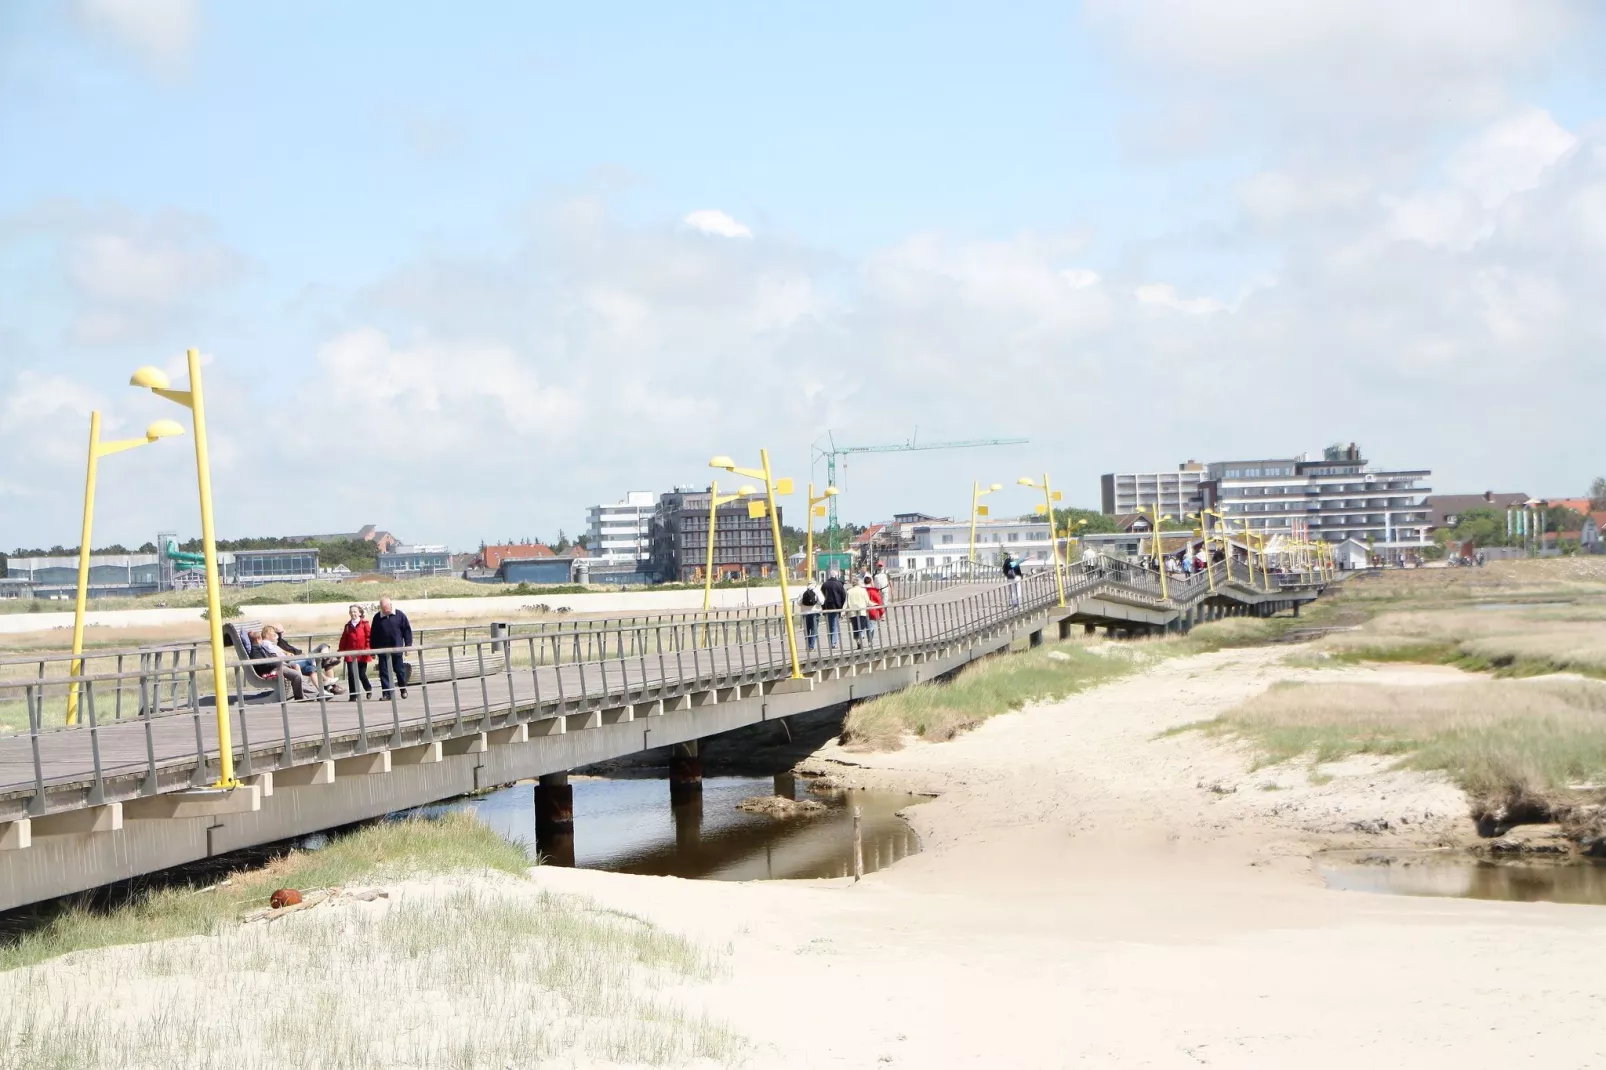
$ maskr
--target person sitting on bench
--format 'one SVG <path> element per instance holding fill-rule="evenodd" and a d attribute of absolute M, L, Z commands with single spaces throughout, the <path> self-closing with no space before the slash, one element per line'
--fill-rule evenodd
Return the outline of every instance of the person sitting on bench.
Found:
<path fill-rule="evenodd" d="M 275 666 L 281 683 L 289 687 L 296 701 L 304 700 L 306 676 L 298 665 L 288 660 L 282 660 Z M 286 659 L 289 654 L 276 641 L 281 637 L 273 625 L 266 625 L 261 629 L 260 640 L 252 652 L 262 657 Z"/>

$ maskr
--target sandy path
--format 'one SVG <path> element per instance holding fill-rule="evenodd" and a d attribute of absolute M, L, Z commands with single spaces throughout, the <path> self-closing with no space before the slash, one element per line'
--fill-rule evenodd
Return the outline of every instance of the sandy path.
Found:
<path fill-rule="evenodd" d="M 734 948 L 734 975 L 705 993 L 708 1003 L 754 1040 L 753 1066 L 1199 1067 L 1510 1066 L 1606 1066 L 1606 982 L 1599 961 L 1606 923 L 1602 908 L 1376 896 L 1326 891 L 1312 873 L 1309 853 L 1320 846 L 1430 843 L 1465 839 L 1471 833 L 1460 793 L 1432 776 L 1384 772 L 1372 761 L 1347 762 L 1327 785 L 1311 786 L 1303 770 L 1250 771 L 1242 752 L 1192 733 L 1155 739 L 1165 728 L 1213 716 L 1279 678 L 1372 679 L 1431 686 L 1459 675 L 1430 668 L 1292 670 L 1279 664 L 1286 650 L 1258 649 L 1174 660 L 1068 701 L 999 717 L 959 740 L 876 756 L 823 750 L 816 761 L 849 761 L 856 780 L 942 788 L 942 796 L 912 813 L 926 851 L 853 886 L 838 882 L 740 885 L 542 869 L 537 879 Z"/>

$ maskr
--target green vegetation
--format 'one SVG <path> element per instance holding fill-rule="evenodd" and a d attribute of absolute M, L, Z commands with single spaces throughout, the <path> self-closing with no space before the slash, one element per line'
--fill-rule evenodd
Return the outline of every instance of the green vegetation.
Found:
<path fill-rule="evenodd" d="M 1392 686 L 1358 683 L 1320 684 L 1282 683 L 1221 718 L 1184 727 L 1240 737 L 1254 744 L 1264 765 L 1307 756 L 1318 764 L 1361 754 L 1398 756 L 1403 767 L 1444 772 L 1476 799 L 1489 804 L 1517 798 L 1550 797 L 1576 790 L 1572 786 L 1606 779 L 1606 686 L 1591 680 L 1481 680 L 1439 685 Z"/>
<path fill-rule="evenodd" d="M 727 952 L 701 947 L 628 914 L 601 908 L 587 899 L 543 892 L 512 876 L 528 865 L 522 853 L 467 817 L 373 826 L 310 856 L 297 856 L 209 891 L 156 893 L 140 913 L 121 911 L 118 931 L 67 928 L 84 950 L 68 961 L 44 962 L 0 974 L 0 1045 L 7 1067 L 180 1066 L 224 1070 L 314 1066 L 358 1070 L 398 1067 L 500 1067 L 572 1062 L 665 1065 L 697 1060 L 738 1061 L 745 1045 L 727 1026 L 679 1002 L 683 986 L 717 979 L 727 970 Z M 481 878 L 390 887 L 389 901 L 338 901 L 267 922 L 236 924 L 231 918 L 278 886 L 338 885 L 350 880 L 478 870 Z M 75 950 L 58 940 L 51 954 Z"/>
<path fill-rule="evenodd" d="M 1098 654 L 1077 643 L 1060 643 L 980 660 L 964 668 L 948 681 L 923 683 L 855 705 L 847 717 L 843 736 L 848 743 L 864 749 L 883 750 L 898 748 L 907 734 L 933 742 L 946 741 L 993 716 L 1039 701 L 1054 701 L 1129 673 L 1144 664 L 1143 647 L 1100 646 Z"/>
<path fill-rule="evenodd" d="M 505 840 L 470 815 L 457 812 L 438 818 L 378 822 L 336 839 L 319 852 L 293 851 L 261 868 L 233 874 L 226 883 L 202 892 L 186 887 L 163 888 L 147 893 L 124 907 L 103 911 L 73 907 L 45 925 L 0 948 L 0 971 L 11 970 L 80 950 L 202 934 L 252 908 L 264 906 L 270 893 L 281 886 L 305 889 L 346 885 L 358 880 L 396 879 L 422 873 L 479 872 L 523 873 L 532 864 L 522 848 Z"/>

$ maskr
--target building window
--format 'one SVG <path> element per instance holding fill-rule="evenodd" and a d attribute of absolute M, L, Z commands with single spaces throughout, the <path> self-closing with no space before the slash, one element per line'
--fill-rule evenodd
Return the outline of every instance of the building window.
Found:
<path fill-rule="evenodd" d="M 944 544 L 951 544 L 953 541 L 953 536 L 950 534 L 944 534 L 941 538 L 941 542 Z"/>
<path fill-rule="evenodd" d="M 1008 541 L 1013 543 L 1019 541 L 1019 533 L 1015 532 L 1010 532 L 1008 535 Z"/>

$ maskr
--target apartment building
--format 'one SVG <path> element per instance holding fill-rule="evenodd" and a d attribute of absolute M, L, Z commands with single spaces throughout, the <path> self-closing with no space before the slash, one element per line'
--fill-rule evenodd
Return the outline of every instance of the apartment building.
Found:
<path fill-rule="evenodd" d="M 1112 473 L 1101 475 L 1101 511 L 1108 516 L 1150 511 L 1157 505 L 1161 513 L 1180 517 L 1191 512 L 1196 513 L 1203 505 L 1201 483 L 1208 477 L 1207 466 L 1193 459 L 1178 465 L 1177 471 L 1166 471 L 1142 473 Z"/>
<path fill-rule="evenodd" d="M 621 564 L 634 565 L 651 557 L 651 530 L 658 497 L 652 492 L 629 492 L 624 499 L 616 503 L 591 506 L 588 515 L 589 536 L 588 543 L 588 557 L 610 565 Z"/>
<path fill-rule="evenodd" d="M 694 582 L 702 579 L 707 565 L 709 530 L 709 489 L 678 488 L 659 497 L 652 517 L 650 536 L 650 569 L 664 582 Z M 776 574 L 777 560 L 769 517 L 750 517 L 746 499 L 719 506 L 715 520 L 713 569 L 716 579 L 753 577 L 762 578 Z"/>
<path fill-rule="evenodd" d="M 1429 469 L 1389 470 L 1369 465 L 1354 443 L 1329 446 L 1318 461 L 1305 456 L 1210 463 L 1201 491 L 1204 503 L 1223 512 L 1233 525 L 1246 521 L 1250 529 L 1271 538 L 1298 534 L 1335 543 L 1350 539 L 1371 545 L 1375 553 L 1396 558 L 1406 553 L 1420 550 L 1430 544 Z"/>

